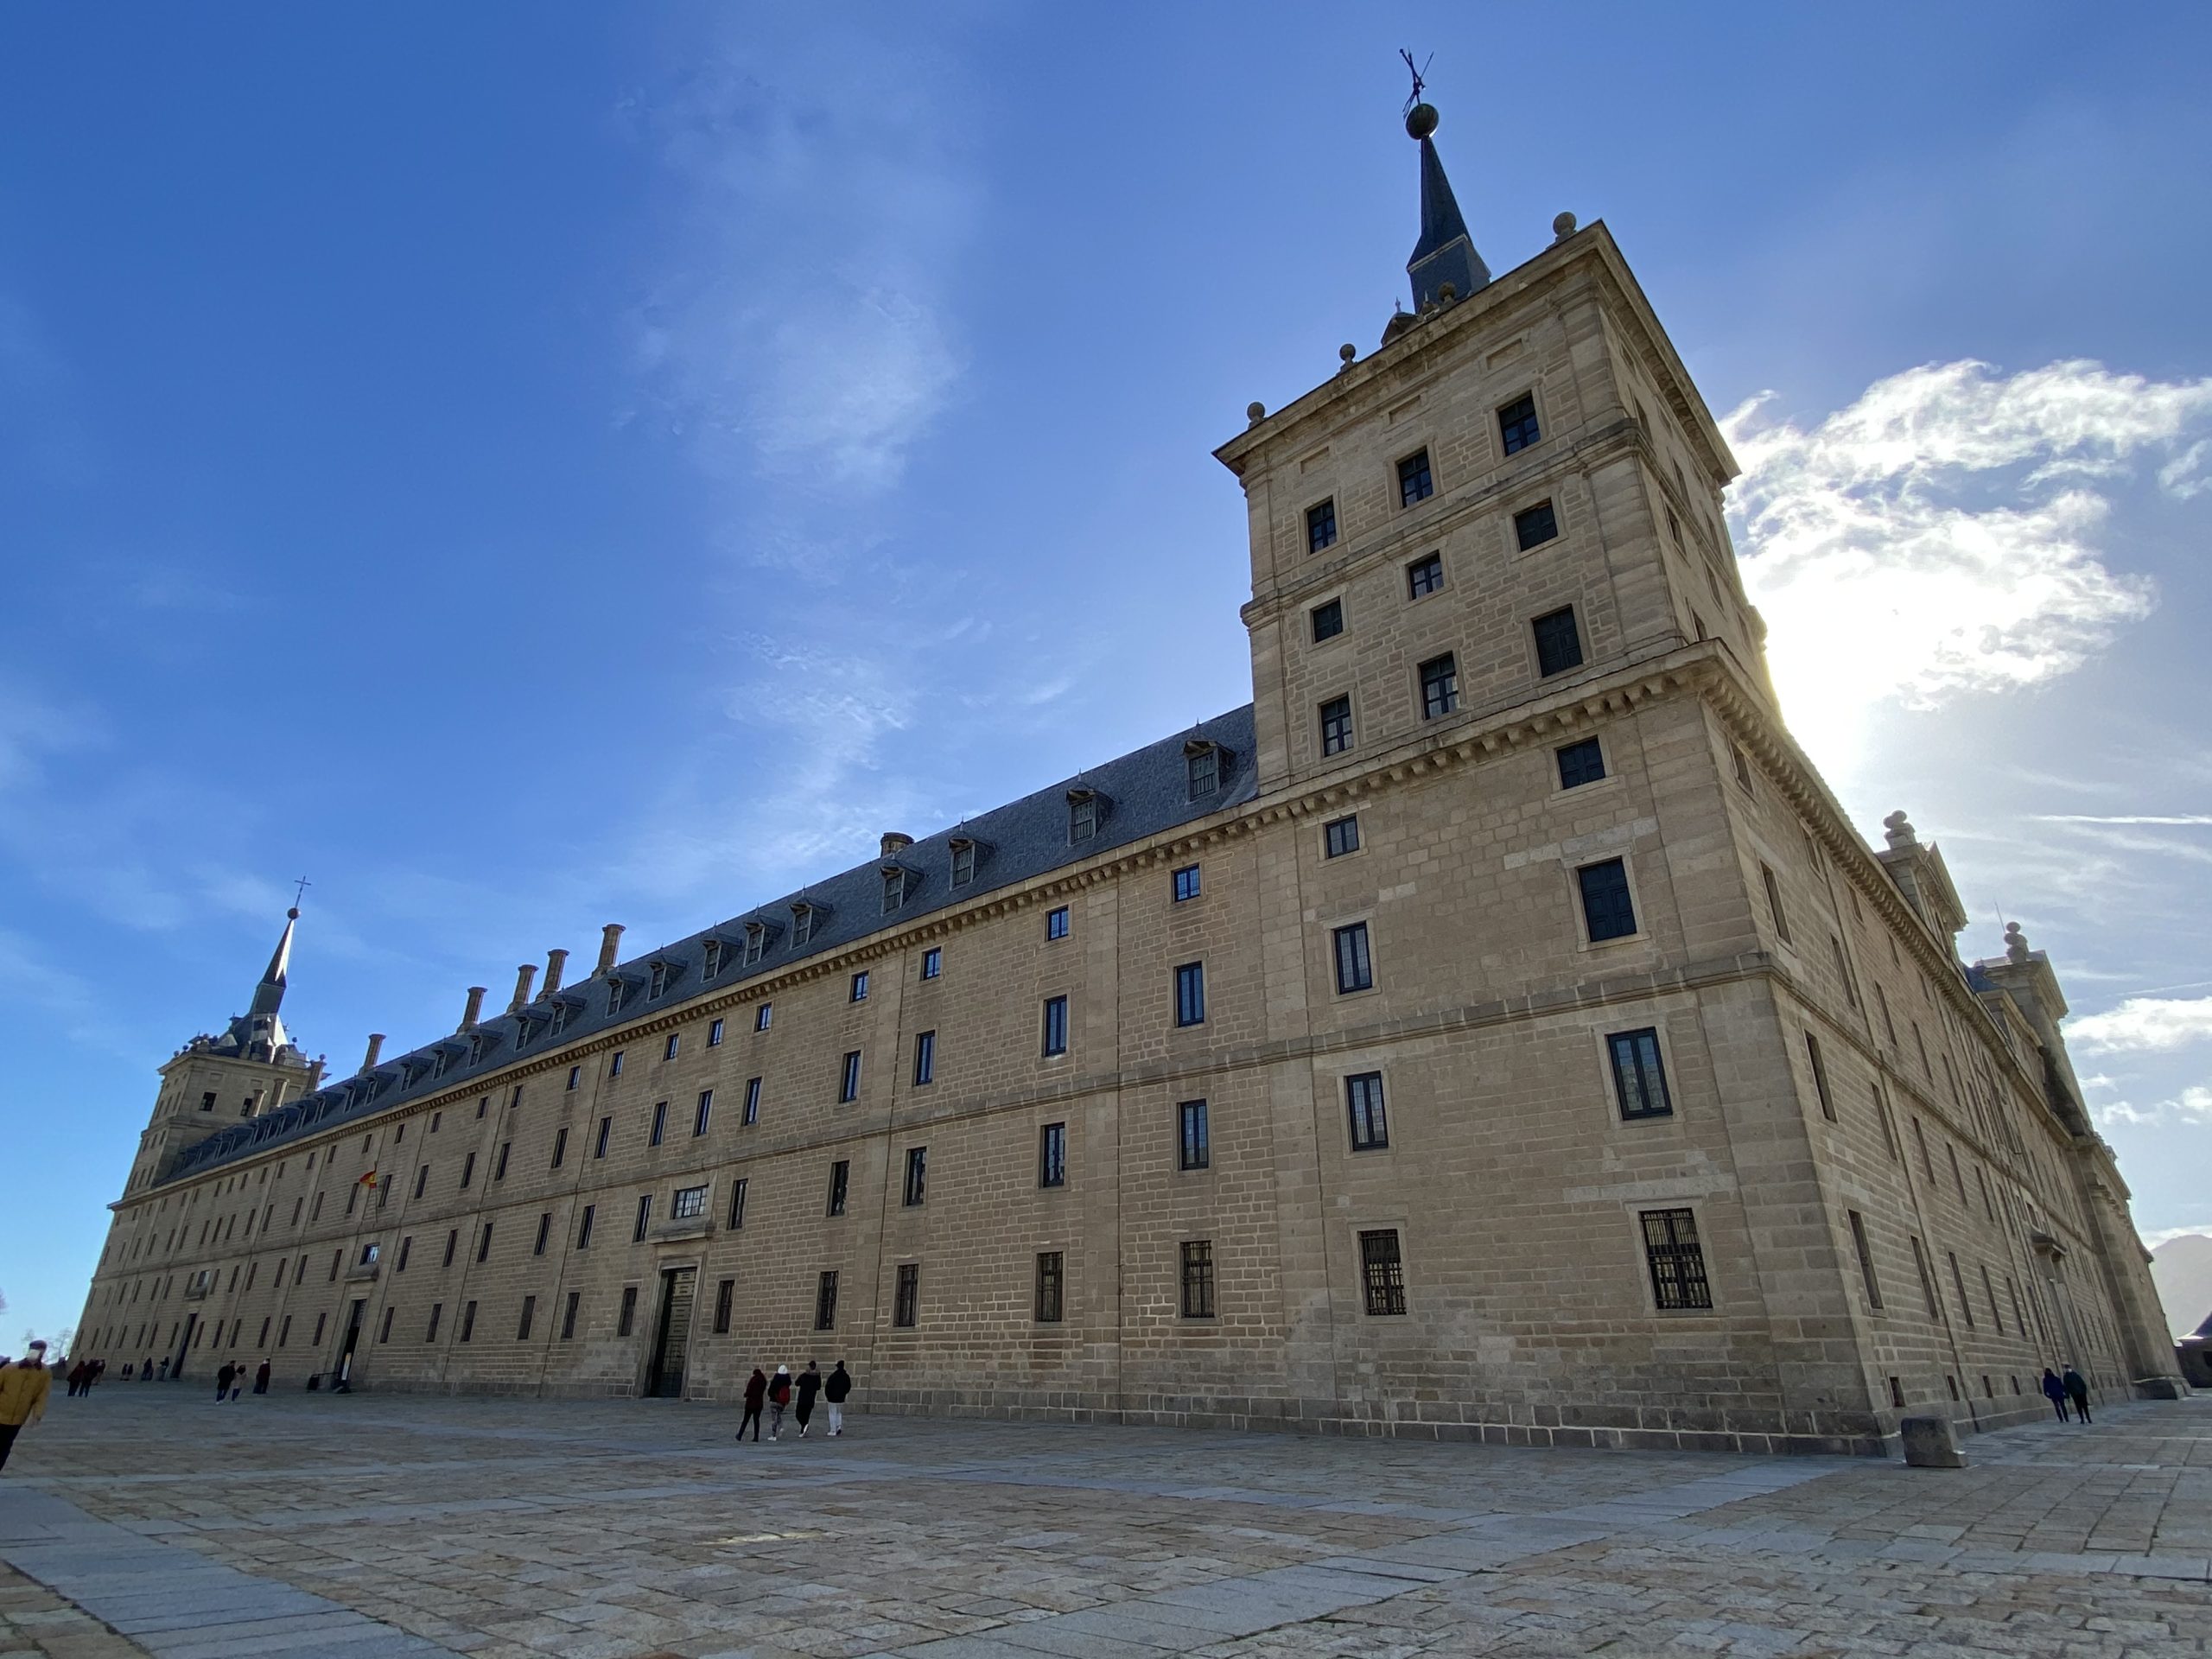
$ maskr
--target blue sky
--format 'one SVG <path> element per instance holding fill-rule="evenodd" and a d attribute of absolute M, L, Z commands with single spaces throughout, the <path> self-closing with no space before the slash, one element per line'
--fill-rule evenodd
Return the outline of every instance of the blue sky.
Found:
<path fill-rule="evenodd" d="M 2212 501 L 2207 13 L 2011 4 L 1934 8 L 873 7 L 601 6 L 10 10 L 0 29 L 0 939 L 1 1347 L 73 1320 L 164 1058 L 243 1007 L 298 874 L 312 877 L 286 1014 L 301 1041 L 350 1070 L 371 1028 L 408 1046 L 452 1028 L 470 983 L 505 997 L 515 965 L 621 920 L 640 949 L 868 855 L 882 830 L 922 833 L 1249 699 L 1243 507 L 1211 448 L 1332 372 L 1340 341 L 1374 347 L 1414 236 L 1414 156 L 1399 128 L 1401 43 L 1432 54 L 1440 144 L 1484 257 L 1501 270 L 1539 251 L 1560 209 L 1607 219 L 1748 467 L 1733 524 L 1794 721 L 1865 832 L 1897 805 L 1944 849 L 1974 917 L 1964 948 L 1995 955 L 2004 915 L 2058 960 L 2077 1012 L 2077 1055 L 2149 1236 L 2212 1225 L 2212 671 L 2200 645 Z"/>

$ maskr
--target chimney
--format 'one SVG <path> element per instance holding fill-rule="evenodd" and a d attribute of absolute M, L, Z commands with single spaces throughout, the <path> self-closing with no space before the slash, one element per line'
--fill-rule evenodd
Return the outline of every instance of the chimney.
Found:
<path fill-rule="evenodd" d="M 569 953 L 566 949 L 550 949 L 548 953 L 543 997 L 550 998 L 561 988 L 567 959 Z"/>
<path fill-rule="evenodd" d="M 526 963 L 518 967 L 515 991 L 508 1012 L 516 1012 L 528 1004 L 531 999 L 532 984 L 537 970 L 535 964 Z"/>
<path fill-rule="evenodd" d="M 896 831 L 883 834 L 880 839 L 880 857 L 888 860 L 913 844 L 913 837 Z"/>
<path fill-rule="evenodd" d="M 609 924 L 603 926 L 601 944 L 595 972 L 601 975 L 611 973 L 616 964 L 620 938 L 625 931 L 624 925 Z"/>
<path fill-rule="evenodd" d="M 472 987 L 467 989 L 463 1015 L 457 1031 L 461 1033 L 467 1033 L 474 1030 L 478 1025 L 483 1000 L 486 993 L 486 987 Z"/>
<path fill-rule="evenodd" d="M 365 1056 L 360 1070 L 363 1074 L 374 1069 L 378 1065 L 385 1034 L 374 1033 L 369 1035 Z"/>

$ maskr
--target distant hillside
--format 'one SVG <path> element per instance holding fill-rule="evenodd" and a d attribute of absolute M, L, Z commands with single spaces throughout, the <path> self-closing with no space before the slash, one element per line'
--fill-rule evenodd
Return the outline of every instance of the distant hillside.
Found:
<path fill-rule="evenodd" d="M 2188 1233 L 2168 1241 L 2153 1250 L 2151 1273 L 2166 1312 L 2171 1332 L 2177 1338 L 2193 1331 L 2212 1314 L 2212 1236 Z"/>

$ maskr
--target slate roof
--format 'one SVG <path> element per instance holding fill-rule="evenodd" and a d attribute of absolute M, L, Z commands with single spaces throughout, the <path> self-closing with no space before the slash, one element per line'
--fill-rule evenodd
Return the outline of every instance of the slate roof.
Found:
<path fill-rule="evenodd" d="M 1253 707 L 1249 704 L 928 837 L 618 965 L 614 974 L 628 986 L 620 1012 L 611 1012 L 607 982 L 595 975 L 525 1007 L 480 1022 L 481 1053 L 471 1059 L 471 1033 L 456 1033 L 385 1061 L 365 1075 L 337 1081 L 257 1118 L 226 1128 L 186 1149 L 167 1179 L 181 1178 L 341 1125 L 365 1120 L 509 1066 L 521 1055 L 538 1053 L 788 969 L 792 963 L 842 948 L 896 921 L 901 925 L 957 903 L 964 904 L 1249 800 L 1255 792 Z M 1185 744 L 1208 741 L 1224 750 L 1216 791 L 1198 801 L 1189 799 Z M 1079 845 L 1070 843 L 1068 791 L 1078 787 L 1094 790 L 1103 803 L 1096 836 Z M 950 886 L 950 842 L 958 836 L 978 843 L 975 879 L 956 890 Z M 906 902 L 890 916 L 883 910 L 886 866 L 893 861 L 908 873 Z M 792 906 L 803 901 L 817 908 L 813 934 L 804 944 L 791 944 Z M 747 925 L 756 920 L 772 931 L 760 962 L 743 964 Z M 711 982 L 703 978 L 706 942 L 721 940 L 721 967 Z M 657 1001 L 648 995 L 653 966 L 662 966 L 667 987 Z M 568 1006 L 557 1041 L 550 1033 L 556 1002 Z M 518 1027 L 525 1019 L 536 1030 L 518 1049 Z"/>

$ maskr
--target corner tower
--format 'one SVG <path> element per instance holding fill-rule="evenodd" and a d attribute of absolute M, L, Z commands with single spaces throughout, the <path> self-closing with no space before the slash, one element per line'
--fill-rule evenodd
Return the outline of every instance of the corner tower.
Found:
<path fill-rule="evenodd" d="M 1416 308 L 1392 317 L 1378 353 L 1364 360 L 1347 344 L 1336 375 L 1274 415 L 1253 404 L 1249 429 L 1215 453 L 1241 480 L 1247 496 L 1254 595 L 1243 612 L 1252 645 L 1260 786 L 1298 785 L 1426 738 L 1471 715 L 1562 696 L 1595 679 L 1709 637 L 1726 645 L 1757 695 L 1765 696 L 1761 626 L 1744 598 L 1723 522 L 1721 492 L 1738 468 L 1719 429 L 1605 226 L 1560 215 L 1550 246 L 1494 280 L 1473 245 L 1435 145 L 1436 111 L 1421 103 L 1408 115 L 1407 131 L 1419 144 L 1421 235 L 1408 268 Z"/>
<path fill-rule="evenodd" d="M 293 1042 L 281 1016 L 299 910 L 289 909 L 283 930 L 244 1014 L 234 1015 L 219 1033 L 197 1035 L 159 1070 L 162 1082 L 149 1124 L 143 1133 L 126 1192 L 134 1192 L 162 1178 L 181 1151 L 229 1123 L 261 1115 L 320 1085 L 324 1061 L 308 1059 Z"/>

